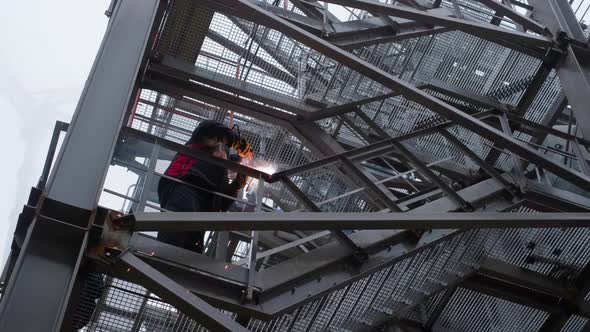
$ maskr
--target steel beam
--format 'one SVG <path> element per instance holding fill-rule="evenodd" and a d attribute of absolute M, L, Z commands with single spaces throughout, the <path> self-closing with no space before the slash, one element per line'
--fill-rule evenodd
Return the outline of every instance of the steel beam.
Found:
<path fill-rule="evenodd" d="M 44 190 L 46 182 L 49 176 L 50 170 L 53 163 L 54 157 L 57 150 L 57 146 L 59 138 L 62 132 L 67 132 L 68 127 L 68 123 L 60 121 L 56 121 L 52 136 L 46 157 L 43 169 L 41 175 L 37 184 L 37 188 Z"/>
<path fill-rule="evenodd" d="M 406 213 L 324 213 L 320 214 L 305 212 L 279 213 L 244 213 L 238 212 L 221 214 L 208 212 L 164 212 L 160 213 L 135 213 L 133 231 L 191 231 L 214 230 L 313 230 L 336 229 L 344 230 L 349 229 L 446 229 L 455 228 L 466 229 L 489 228 L 541 228 L 558 227 L 562 228 L 577 227 L 590 227 L 590 216 L 586 213 L 547 213 L 537 214 L 515 213 L 446 213 L 442 214 Z"/>
<path fill-rule="evenodd" d="M 440 130 L 441 135 L 446 139 L 452 144 L 458 148 L 467 156 L 472 160 L 489 175 L 501 185 L 514 197 L 518 196 L 518 193 L 514 190 L 514 186 L 508 180 L 495 170 L 495 168 L 488 164 L 451 133 L 447 130 L 443 129 L 444 130 Z"/>
<path fill-rule="evenodd" d="M 581 144 L 587 147 L 590 146 L 590 141 L 571 135 L 559 130 L 557 130 L 545 124 L 541 123 L 537 123 L 523 118 L 515 114 L 511 113 L 506 113 L 506 115 L 510 121 L 518 122 L 522 131 L 524 126 L 526 131 L 526 127 L 529 127 L 537 133 L 537 137 L 535 137 L 535 143 L 539 144 L 543 142 L 544 138 L 548 135 L 551 135 L 562 138 L 566 140 L 571 140 L 578 139 Z M 566 99 L 561 99 L 557 102 L 564 107 L 558 109 L 563 109 L 567 103 Z M 548 123 L 554 123 L 555 119 L 552 121 L 541 121 Z M 552 113 L 550 117 L 555 117 L 555 113 Z M 559 115 L 559 111 L 555 112 Z"/>
<path fill-rule="evenodd" d="M 488 295 L 526 306 L 529 306 L 539 310 L 547 311 L 551 313 L 561 313 L 563 309 L 560 305 L 559 299 L 547 294 L 539 293 L 528 289 L 528 288 L 512 284 L 498 279 L 485 276 L 478 274 L 462 283 L 460 287 L 472 290 L 476 292 Z"/>
<path fill-rule="evenodd" d="M 514 153 L 510 152 L 510 156 L 512 160 L 512 164 L 513 168 L 512 170 L 514 173 L 515 179 L 523 192 L 526 180 L 524 174 L 524 169 L 521 160 Z M 509 124 L 509 122 L 505 114 L 501 113 L 499 117 L 502 129 L 506 135 L 512 136 L 513 134 Z"/>
<path fill-rule="evenodd" d="M 450 287 L 443 293 L 442 298 L 437 302 L 436 306 L 428 318 L 423 325 L 427 331 L 431 331 L 433 327 L 451 299 L 454 294 L 456 290 L 456 287 Z"/>
<path fill-rule="evenodd" d="M 0 331 L 59 331 L 63 324 L 63 320 L 89 236 L 88 230 L 91 220 L 91 211 L 95 211 L 106 173 L 109 166 L 118 134 L 136 88 L 136 78 L 145 59 L 145 52 L 151 41 L 163 8 L 158 0 L 127 0 L 117 2 L 107 28 L 106 33 L 81 96 L 58 157 L 53 167 L 41 199 L 37 204 L 36 216 L 28 229 L 26 237 L 0 305 Z M 27 319 L 33 312 L 35 319 Z M 86 165 L 80 168 L 82 162 Z"/>
<path fill-rule="evenodd" d="M 545 35 L 548 33 L 547 28 L 543 25 L 535 21 L 529 17 L 522 15 L 515 11 L 509 6 L 494 0 L 480 0 L 481 3 L 493 10 L 498 14 L 502 16 L 507 17 L 513 20 L 516 24 L 520 24 L 522 26 L 526 29 L 537 33 L 541 35 Z"/>
<path fill-rule="evenodd" d="M 575 298 L 576 290 L 571 282 L 564 280 L 559 280 L 531 270 L 510 264 L 501 260 L 490 258 L 486 258 L 481 264 L 477 273 L 490 277 L 502 280 L 506 282 L 533 290 L 537 292 L 553 296 L 553 297 L 571 300 Z"/>
<path fill-rule="evenodd" d="M 345 65 L 354 70 L 360 71 L 367 77 L 395 91 L 399 91 L 408 99 L 416 102 L 428 108 L 436 113 L 469 129 L 490 140 L 494 141 L 523 158 L 537 164 L 583 189 L 590 190 L 590 178 L 576 171 L 572 170 L 557 162 L 548 158 L 534 149 L 527 146 L 512 137 L 506 135 L 494 128 L 429 95 L 410 84 L 397 78 L 367 62 L 356 57 L 294 25 L 266 12 L 244 0 L 222 0 L 221 2 L 236 6 L 241 9 L 242 13 L 250 19 L 280 31 L 289 36 Z M 366 0 L 351 0 L 352 2 L 365 4 L 372 9 L 400 7 L 381 4 Z M 349 0 L 337 2 L 342 5 Z M 397 8 L 391 14 L 396 16 Z"/>
<path fill-rule="evenodd" d="M 180 80 L 192 80 L 221 89 L 225 91 L 256 100 L 296 114 L 301 114 L 304 112 L 312 112 L 316 110 L 298 100 L 287 95 L 283 95 L 278 98 L 276 93 L 258 85 L 236 79 L 232 77 L 219 75 L 206 69 L 197 67 L 193 64 L 179 60 L 169 56 L 162 56 L 157 63 L 151 63 L 150 70 L 166 76 Z"/>
<path fill-rule="evenodd" d="M 172 81 L 167 81 L 157 77 L 153 77 L 143 82 L 144 87 L 176 97 L 181 100 L 185 96 L 211 104 L 224 109 L 231 109 L 242 114 L 254 117 L 258 119 L 284 127 L 288 126 L 289 122 L 296 121 L 297 117 L 293 114 L 278 111 L 264 105 L 258 104 L 230 93 L 202 85 L 195 84 L 190 82 Z"/>
<path fill-rule="evenodd" d="M 432 90 L 441 93 L 450 97 L 459 99 L 475 106 L 481 107 L 487 109 L 496 109 L 502 111 L 507 111 L 509 110 L 507 105 L 500 102 L 493 98 L 488 96 L 480 95 L 474 93 L 458 87 L 444 86 L 441 85 L 442 82 L 430 82 L 424 86 L 425 89 Z"/>
<path fill-rule="evenodd" d="M 332 22 L 327 26 L 319 19 L 307 16 L 301 15 L 291 11 L 286 11 L 282 8 L 251 0 L 251 2 L 256 4 L 261 8 L 278 16 L 314 34 L 332 42 L 340 46 L 344 44 L 347 49 L 371 45 L 384 42 L 389 38 L 404 38 L 399 35 L 408 35 L 419 33 L 428 34 L 451 30 L 440 27 L 429 27 L 421 23 L 406 19 L 387 16 L 389 17 L 375 16 L 355 20 L 340 22 Z M 452 13 L 445 8 L 428 9 L 424 12 L 443 16 L 452 16 Z"/>
<path fill-rule="evenodd" d="M 416 38 L 426 36 L 452 31 L 452 29 L 450 28 L 436 26 L 434 27 L 412 27 L 400 29 L 393 33 L 379 33 L 368 36 L 362 35 L 356 35 L 329 39 L 333 44 L 343 49 L 348 50 L 385 43 L 402 41 L 408 39 Z"/>
<path fill-rule="evenodd" d="M 514 114 L 521 117 L 525 116 L 529 108 L 537 96 L 545 81 L 552 69 L 554 61 L 546 61 L 544 60 L 532 78 L 526 90 L 518 102 L 515 113 L 503 108 L 502 110 L 506 115 L 510 114 Z M 498 149 L 492 148 L 485 160 L 491 165 L 495 165 L 498 159 L 501 155 L 501 151 Z M 519 129 L 517 126 L 515 130 Z M 488 0 L 493 1 L 495 0 Z"/>
<path fill-rule="evenodd" d="M 131 273 L 136 275 L 142 285 L 171 305 L 185 313 L 208 329 L 216 331 L 226 331 L 230 332 L 237 331 L 249 331 L 229 317 L 188 291 L 184 288 L 168 277 L 133 255 L 132 253 L 125 252 L 116 259 L 129 268 Z"/>
<path fill-rule="evenodd" d="M 575 307 L 587 308 L 587 303 L 584 299 L 590 290 L 590 263 L 586 263 L 583 269 L 573 281 L 572 286 L 576 288 L 576 292 L 573 296 L 566 298 L 570 304 L 570 307 Z M 554 313 L 549 316 L 539 331 L 544 332 L 562 331 L 562 330 L 573 313 L 564 312 L 560 313 Z M 585 318 L 590 318 L 587 314 Z M 586 329 L 583 329 L 584 332 Z"/>
<path fill-rule="evenodd" d="M 377 101 L 382 101 L 382 100 L 398 96 L 400 95 L 400 93 L 394 92 L 383 94 L 372 97 L 361 99 L 342 104 L 335 104 L 327 105 L 318 102 L 314 100 L 310 100 L 310 103 L 314 103 L 321 107 L 321 109 L 307 115 L 305 115 L 303 120 L 301 120 L 305 122 L 310 121 L 315 121 L 348 113 L 353 112 L 360 106 Z M 423 90 L 430 88 L 430 84 L 425 84 L 419 85 L 416 87 Z"/>
<path fill-rule="evenodd" d="M 588 302 L 582 300 L 577 302 L 571 299 L 571 294 L 567 298 L 559 297 L 563 294 L 552 292 L 552 288 L 556 285 L 556 279 L 535 272 L 523 269 L 519 269 L 520 277 L 526 279 L 518 279 L 518 283 L 514 283 L 514 280 L 506 280 L 501 276 L 490 277 L 484 274 L 478 274 L 466 280 L 459 286 L 478 292 L 548 312 L 552 315 L 560 316 L 572 314 L 579 315 L 586 318 L 590 318 L 590 311 Z M 550 288 L 541 290 L 535 288 L 534 279 L 537 279 L 548 286 Z M 554 325 L 563 320 L 556 317 L 551 319 L 548 325 Z M 529 277 L 532 281 L 532 283 L 528 283 Z"/>
<path fill-rule="evenodd" d="M 313 212 L 321 212 L 321 209 L 312 201 L 287 177 L 282 177 L 281 181 L 302 203 L 308 211 Z M 357 251 L 358 255 L 366 255 L 361 248 L 356 245 L 349 237 L 340 230 L 332 230 L 331 232 L 336 238 L 340 242 L 344 245 L 349 247 Z"/>
<path fill-rule="evenodd" d="M 570 192 L 532 181 L 527 181 L 527 189 L 523 197 L 527 200 L 529 200 L 554 210 L 566 212 L 590 212 L 590 200 L 587 198 Z"/>
<path fill-rule="evenodd" d="M 230 16 L 227 17 L 244 33 L 249 36 L 265 51 L 278 63 L 289 72 L 292 76 L 297 77 L 299 70 L 297 61 L 289 61 L 290 57 L 289 55 L 275 45 L 269 44 L 271 40 L 266 38 L 268 31 L 264 31 L 260 36 L 256 27 L 252 28 L 236 19 Z M 237 13 L 232 10 L 226 14 L 233 14 L 239 17 L 239 13 Z M 248 19 L 246 16 L 242 18 Z M 208 3 L 203 5 L 209 5 Z"/>
<path fill-rule="evenodd" d="M 28 230 L 23 244 L 0 303 L 0 331 L 60 331 L 77 272 L 88 240 L 86 229 L 67 223 L 57 221 L 50 218 L 38 216 L 34 218 Z M 35 313 L 35 320 L 22 319 L 30 314 L 32 309 Z M 45 277 L 39 279 L 40 274 Z"/>
<path fill-rule="evenodd" d="M 144 61 L 144 52 L 150 39 L 159 2 L 151 0 L 147 2 L 132 0 L 117 5 L 117 12 L 111 18 L 106 34 L 71 122 L 61 150 L 48 182 L 47 197 L 68 204 L 91 210 L 96 206 L 107 167 L 110 163 L 112 153 L 116 137 L 122 125 L 125 114 L 129 107 L 132 96 L 136 91 L 135 80 Z M 88 167 L 80 168 L 80 160 L 88 161 Z M 138 10 L 130 10 L 133 6 L 138 6 Z M 97 148 L 89 149 L 89 145 Z"/>
<path fill-rule="evenodd" d="M 543 324 L 537 331 L 540 332 L 560 332 L 569 319 L 569 315 L 565 314 L 550 314 L 547 318 Z"/>

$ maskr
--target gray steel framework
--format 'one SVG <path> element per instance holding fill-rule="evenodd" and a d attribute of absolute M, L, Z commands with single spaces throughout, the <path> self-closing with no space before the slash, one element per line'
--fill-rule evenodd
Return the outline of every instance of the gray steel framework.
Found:
<path fill-rule="evenodd" d="M 92 311 L 87 331 L 161 331 L 230 330 L 291 331 L 350 330 L 486 330 L 490 323 L 481 307 L 513 318 L 504 328 L 515 330 L 581 330 L 590 318 L 588 298 L 590 181 L 587 100 L 589 93 L 588 36 L 566 0 L 504 1 L 446 1 L 410 0 L 392 4 L 370 0 L 288 1 L 221 0 L 204 2 L 119 0 L 108 7 L 109 27 L 71 124 L 57 124 L 42 175 L 18 221 L 9 262 L 4 269 L 0 316 L 0 329 L 15 331 L 70 331 L 81 310 Z M 235 200 L 234 213 L 168 212 L 158 206 L 155 187 L 165 164 L 176 153 L 184 153 L 256 179 L 256 189 Z M 237 124 L 256 149 L 256 162 L 275 163 L 279 170 L 270 172 L 193 152 L 182 144 L 200 121 L 209 118 Z M 209 230 L 205 255 L 163 244 L 141 232 Z M 118 166 L 129 170 L 137 180 L 125 193 L 109 188 L 109 176 Z M 106 285 L 91 310 L 81 289 L 92 288 L 89 270 Z M 123 207 L 98 207 L 105 194 L 122 200 Z M 60 130 L 68 132 L 54 164 Z M 22 319 L 32 310 L 38 318 Z M 343 22 L 342 10 L 351 14 Z M 453 50 L 452 41 L 464 47 Z"/>

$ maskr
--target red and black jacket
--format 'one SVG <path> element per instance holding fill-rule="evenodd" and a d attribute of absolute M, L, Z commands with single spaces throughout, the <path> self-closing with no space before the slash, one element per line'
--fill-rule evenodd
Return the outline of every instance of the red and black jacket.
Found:
<path fill-rule="evenodd" d="M 210 190 L 232 196 L 236 197 L 240 188 L 235 185 L 229 184 L 227 169 L 213 164 L 204 160 L 197 159 L 185 154 L 177 153 L 164 174 L 170 177 L 177 178 L 190 184 Z M 210 207 L 209 212 L 226 211 L 233 201 L 229 199 L 201 190 L 195 189 L 199 193 L 195 199 L 200 199 L 204 200 L 202 206 L 206 206 Z M 162 177 L 158 185 L 158 193 L 161 206 L 164 207 L 168 198 L 167 196 L 173 193 L 174 186 L 179 184 L 178 182 Z M 207 147 L 196 143 L 187 144 L 192 150 L 197 151 L 209 152 Z"/>

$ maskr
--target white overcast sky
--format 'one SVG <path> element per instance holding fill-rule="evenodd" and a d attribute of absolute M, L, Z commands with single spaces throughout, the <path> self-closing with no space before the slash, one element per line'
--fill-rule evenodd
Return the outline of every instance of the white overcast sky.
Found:
<path fill-rule="evenodd" d="M 25 202 L 30 189 L 38 180 L 55 121 L 60 120 L 69 122 L 103 36 L 108 20 L 103 14 L 109 4 L 110 0 L 63 0 L 57 1 L 35 0 L 4 1 L 0 15 L 0 88 L 0 113 L 2 117 L 2 127 L 0 131 L 2 158 L 0 167 L 0 267 L 4 265 L 17 216 Z"/>
<path fill-rule="evenodd" d="M 1 133 L 2 160 L 0 166 L 0 267 L 2 267 L 9 248 L 15 222 L 30 189 L 37 181 L 40 174 L 53 127 L 56 120 L 69 122 L 106 27 L 107 20 L 104 14 L 110 0 L 62 0 L 58 1 L 36 0 L 4 1 L 0 15 L 0 88 L 0 112 L 3 122 Z M 588 23 L 590 15 L 586 10 L 590 0 L 575 0 L 574 9 L 583 1 L 577 14 L 579 18 L 584 15 Z"/>

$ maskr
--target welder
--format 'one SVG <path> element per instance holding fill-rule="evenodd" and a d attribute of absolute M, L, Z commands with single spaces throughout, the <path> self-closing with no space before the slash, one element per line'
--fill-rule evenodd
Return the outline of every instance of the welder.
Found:
<path fill-rule="evenodd" d="M 179 152 L 175 156 L 158 184 L 158 194 L 161 207 L 168 211 L 181 212 L 214 212 L 227 211 L 234 200 L 213 193 L 221 193 L 235 198 L 242 187 L 246 186 L 247 176 L 238 173 L 233 181 L 229 181 L 227 169 Z M 240 134 L 238 128 L 230 128 L 221 123 L 212 121 L 204 121 L 197 126 L 186 144 L 190 149 L 196 152 L 200 151 L 221 159 L 228 159 L 230 148 L 238 152 L 229 159 L 239 162 L 241 158 L 251 158 L 253 154 L 250 146 Z M 158 240 L 199 253 L 203 253 L 204 231 L 192 231 L 190 232 L 158 232 Z M 180 183 L 169 178 L 177 178 L 185 183 Z"/>

